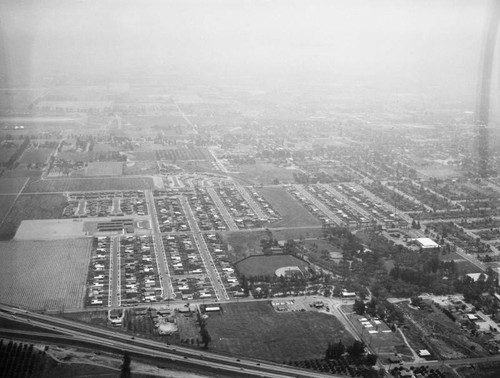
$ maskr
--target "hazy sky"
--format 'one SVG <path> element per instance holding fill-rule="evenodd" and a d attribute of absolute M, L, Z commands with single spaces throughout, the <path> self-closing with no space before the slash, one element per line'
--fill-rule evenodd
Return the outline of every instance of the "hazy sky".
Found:
<path fill-rule="evenodd" d="M 299 72 L 307 76 L 320 72 L 338 76 L 365 76 L 382 77 L 401 76 L 417 81 L 445 77 L 454 80 L 469 80 L 476 75 L 487 0 L 187 0 L 32 0 L 0 0 L 0 16 L 4 62 L 8 76 L 36 74 L 49 71 L 114 72 L 134 70 L 165 71 L 181 67 L 185 70 L 258 73 L 267 72 Z"/>

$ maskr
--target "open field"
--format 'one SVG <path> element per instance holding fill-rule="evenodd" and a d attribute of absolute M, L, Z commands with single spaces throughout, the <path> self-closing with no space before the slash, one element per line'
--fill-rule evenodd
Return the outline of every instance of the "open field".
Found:
<path fill-rule="evenodd" d="M 279 187 L 264 187 L 256 189 L 282 217 L 280 221 L 273 223 L 269 228 L 282 227 L 309 226 L 321 225 L 320 220 L 315 217 L 301 205 L 285 190 Z"/>
<path fill-rule="evenodd" d="M 282 267 L 298 267 L 303 271 L 307 268 L 308 264 L 306 262 L 291 255 L 284 255 L 276 255 L 264 256 L 266 255 L 252 256 L 248 257 L 240 261 L 236 264 L 236 268 L 240 274 L 247 276 L 245 277 L 268 276 L 273 276 L 276 270 Z"/>
<path fill-rule="evenodd" d="M 34 194 L 29 195 L 21 195 L 18 198 L 4 222 L 0 227 L 0 240 L 9 240 L 14 236 L 18 227 L 23 220 L 34 219 L 53 219 L 61 217 L 66 201 L 66 197 L 58 194 Z"/>
<path fill-rule="evenodd" d="M 15 193 L 17 194 L 21 189 L 27 180 L 27 178 L 25 177 L 17 177 L 7 178 L 3 177 L 1 178 L 0 179 L 0 193 Z"/>
<path fill-rule="evenodd" d="M 110 177 L 105 180 L 98 178 L 78 178 L 58 179 L 32 180 L 25 189 L 25 192 L 31 193 L 36 192 L 40 193 L 55 192 L 78 191 L 118 190 L 135 190 L 154 189 L 154 184 L 152 178 L 148 177 L 122 177 L 116 178 Z"/>
<path fill-rule="evenodd" d="M 20 163 L 31 164 L 41 163 L 45 163 L 54 150 L 55 149 L 49 148 L 39 148 L 35 149 L 31 148 L 32 149 L 27 149 L 23 154 L 19 160 Z"/>
<path fill-rule="evenodd" d="M 90 247 L 91 239 L 72 239 L 70 240 L 46 241 L 17 241 L 0 243 L 0 256 L 2 263 L 0 267 L 0 301 L 6 303 L 34 309 L 42 309 L 83 308 L 86 289 L 86 278 L 90 256 Z"/>
<path fill-rule="evenodd" d="M 231 232 L 220 233 L 229 248 L 228 254 L 232 262 L 237 261 L 245 257 L 258 254 L 262 254 L 262 249 L 260 245 L 260 240 L 267 238 L 267 235 L 265 231 L 257 231 L 253 232 L 243 231 L 235 231 Z"/>
<path fill-rule="evenodd" d="M 158 174 L 158 167 L 155 161 L 137 161 L 133 162 L 128 162 L 124 164 L 123 169 L 123 175 L 153 175 Z"/>
<path fill-rule="evenodd" d="M 452 252 L 445 255 L 439 254 L 439 259 L 445 261 L 454 260 L 456 264 L 457 272 L 461 275 L 471 273 L 480 273 L 482 272 L 477 266 L 465 259 L 457 253 Z"/>
<path fill-rule="evenodd" d="M 44 220 L 26 220 L 22 221 L 15 235 L 15 240 L 51 240 L 60 239 L 79 238 L 85 236 L 83 229 L 83 223 L 81 219 L 48 219 Z"/>
<path fill-rule="evenodd" d="M 121 176 L 123 172 L 123 162 L 89 162 L 86 171 L 86 176 Z"/>
<path fill-rule="evenodd" d="M 0 222 L 3 220 L 10 208 L 14 201 L 16 196 L 14 195 L 0 195 Z"/>
<path fill-rule="evenodd" d="M 211 335 L 212 341 L 209 346 L 209 350 L 280 362 L 324 357 L 325 351 L 329 342 L 343 341 L 344 345 L 352 344 L 353 338 L 344 328 L 338 319 L 331 315 L 314 312 L 276 312 L 267 301 L 265 302 L 247 302 L 222 304 L 223 312 L 210 314 L 207 320 L 207 329 Z"/>
<path fill-rule="evenodd" d="M 281 183 L 293 183 L 294 181 L 293 173 L 299 172 L 297 170 L 281 168 L 271 163 L 257 162 L 256 164 L 248 165 L 239 165 L 231 169 L 238 172 L 234 176 L 245 181 L 249 181 L 254 184 L 262 184 L 267 185 L 272 183 L 276 179 Z"/>
<path fill-rule="evenodd" d="M 0 148 L 0 163 L 6 163 L 17 150 L 19 148 L 16 146 L 17 147 L 13 147 L 9 148 L 5 147 Z"/>
<path fill-rule="evenodd" d="M 232 231 L 219 233 L 228 245 L 229 249 L 228 253 L 230 258 L 233 262 L 252 255 L 262 254 L 262 249 L 260 243 L 261 239 L 268 239 L 268 235 L 266 231 Z M 302 237 L 306 239 L 312 239 L 321 238 L 323 233 L 321 227 L 313 227 L 309 228 L 305 227 L 303 228 L 277 229 L 270 229 L 273 238 L 277 240 L 285 241 L 290 239 L 295 240 L 300 240 Z"/>
<path fill-rule="evenodd" d="M 78 162 L 76 161 L 88 162 L 91 158 L 91 154 L 87 152 L 66 151 L 61 152 L 56 156 L 60 159 Z"/>

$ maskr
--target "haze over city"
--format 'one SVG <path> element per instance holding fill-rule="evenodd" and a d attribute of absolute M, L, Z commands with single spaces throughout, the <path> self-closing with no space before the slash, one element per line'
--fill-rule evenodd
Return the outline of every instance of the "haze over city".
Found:
<path fill-rule="evenodd" d="M 499 46 L 500 2 L 493 0 L 142 0 L 19 0 L 0 0 L 0 376 L 11 377 L 137 376 L 214 377 L 332 377 L 497 378 L 500 371 L 500 229 Z"/>

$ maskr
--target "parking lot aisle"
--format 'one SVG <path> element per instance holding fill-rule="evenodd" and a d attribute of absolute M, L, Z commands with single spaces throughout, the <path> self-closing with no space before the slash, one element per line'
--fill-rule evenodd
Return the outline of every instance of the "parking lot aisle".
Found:
<path fill-rule="evenodd" d="M 155 205 L 153 195 L 151 190 L 146 190 L 145 193 L 147 206 L 150 219 L 155 254 L 157 265 L 160 275 L 160 279 L 162 290 L 162 297 L 165 299 L 174 299 L 175 295 L 168 266 L 164 247 L 158 222 L 158 219 Z"/>
<path fill-rule="evenodd" d="M 180 196 L 180 201 L 190 227 L 193 232 L 194 239 L 212 285 L 218 300 L 230 300 L 225 289 L 218 271 L 214 263 L 202 234 L 195 219 L 192 211 L 187 200 L 184 196 Z"/>

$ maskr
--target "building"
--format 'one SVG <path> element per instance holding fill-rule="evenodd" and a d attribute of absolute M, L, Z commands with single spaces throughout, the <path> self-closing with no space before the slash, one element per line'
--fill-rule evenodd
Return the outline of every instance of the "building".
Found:
<path fill-rule="evenodd" d="M 432 249 L 439 248 L 439 244 L 438 244 L 431 239 L 429 238 L 417 238 L 415 240 L 418 246 L 422 248 L 423 249 Z"/>

